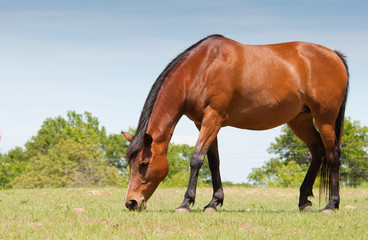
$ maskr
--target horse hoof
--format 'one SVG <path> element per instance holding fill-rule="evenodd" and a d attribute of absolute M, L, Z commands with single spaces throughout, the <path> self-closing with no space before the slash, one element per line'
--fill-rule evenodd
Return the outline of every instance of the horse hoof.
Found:
<path fill-rule="evenodd" d="M 306 212 L 309 211 L 310 207 L 311 209 L 312 204 L 311 203 L 307 203 L 299 207 L 300 211 Z"/>
<path fill-rule="evenodd" d="M 322 212 L 323 213 L 329 214 L 334 212 L 334 210 L 332 209 L 323 209 Z"/>
<path fill-rule="evenodd" d="M 186 208 L 178 208 L 177 210 L 176 208 L 176 213 L 190 213 L 191 212 L 190 209 Z"/>
<path fill-rule="evenodd" d="M 207 213 L 213 212 L 217 212 L 217 209 L 210 207 L 208 207 L 204 209 L 204 212 Z"/>

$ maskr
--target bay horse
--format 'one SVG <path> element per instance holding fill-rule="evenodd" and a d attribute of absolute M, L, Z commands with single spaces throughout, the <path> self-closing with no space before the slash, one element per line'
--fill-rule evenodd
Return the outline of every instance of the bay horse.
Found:
<path fill-rule="evenodd" d="M 287 123 L 293 131 L 308 147 L 312 156 L 312 160 L 300 190 L 299 207 L 300 211 L 306 211 L 313 205 L 307 198 L 313 195 L 312 188 L 319 171 L 322 183 L 330 200 L 323 210 L 329 213 L 340 206 L 339 185 L 340 149 L 349 77 L 347 62 L 344 55 L 320 45 L 303 42 L 294 42 L 266 45 L 245 45 L 219 35 L 211 35 L 194 44 L 171 61 L 154 83 L 149 93 L 140 116 L 135 137 L 123 132 L 127 140 L 131 142 L 126 153 L 126 158 L 130 167 L 130 179 L 125 200 L 126 207 L 130 210 L 141 210 L 146 208 L 146 203 L 160 183 L 168 174 L 169 165 L 166 157 L 170 140 L 176 125 L 184 114 L 194 123 L 200 132 L 190 162 L 190 178 L 183 202 L 178 208 L 177 212 L 190 212 L 190 205 L 195 202 L 198 173 L 207 154 L 212 177 L 213 196 L 205 211 L 216 211 L 219 204 L 223 204 L 224 195 L 220 175 L 217 135 L 221 127 L 228 126 L 253 130 L 266 130 Z"/>

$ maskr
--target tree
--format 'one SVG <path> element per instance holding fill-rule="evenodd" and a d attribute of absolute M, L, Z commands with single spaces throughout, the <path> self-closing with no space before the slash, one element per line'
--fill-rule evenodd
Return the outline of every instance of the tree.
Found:
<path fill-rule="evenodd" d="M 126 172 L 127 170 L 127 163 L 125 160 L 125 155 L 128 144 L 124 137 L 120 134 L 110 134 L 109 136 L 103 139 L 102 144 L 102 148 L 104 149 L 105 153 L 105 157 L 108 161 L 110 166 L 114 166 L 122 172 Z"/>
<path fill-rule="evenodd" d="M 342 143 L 341 150 L 342 148 L 341 159 L 342 164 L 341 167 L 341 180 L 344 184 L 352 186 L 359 186 L 368 181 L 368 126 L 361 126 L 359 121 L 350 121 L 350 119 L 344 122 L 344 134 L 342 139 Z"/>
<path fill-rule="evenodd" d="M 27 162 L 29 158 L 28 154 L 20 147 L 15 147 L 14 149 L 10 150 L 9 150 L 7 154 L 3 154 L 0 158 L 0 185 L 3 189 L 7 189 L 11 188 L 11 184 L 13 179 L 17 176 L 24 172 Z"/>
<path fill-rule="evenodd" d="M 74 111 L 69 111 L 67 114 L 67 120 L 60 116 L 46 119 L 40 129 L 37 135 L 32 137 L 25 145 L 31 156 L 33 156 L 40 152 L 46 154 L 49 148 L 58 143 L 61 139 L 70 138 L 78 142 L 82 142 L 88 139 L 92 139 L 100 143 L 101 147 L 105 152 L 106 158 L 109 159 L 110 165 L 117 167 L 120 171 L 127 167 L 124 163 L 124 156 L 128 144 L 124 137 L 119 134 L 113 134 L 107 135 L 105 127 L 100 127 L 98 119 L 90 113 L 86 112 L 83 114 L 78 114 Z"/>
<path fill-rule="evenodd" d="M 26 143 L 25 146 L 27 150 L 33 156 L 39 153 L 46 154 L 49 149 L 53 146 L 59 143 L 60 139 L 70 138 L 78 142 L 83 141 L 87 139 L 92 139 L 101 142 L 106 138 L 106 131 L 104 127 L 99 128 L 99 122 L 97 118 L 93 117 L 91 113 L 86 112 L 83 114 L 78 114 L 74 111 L 69 111 L 67 114 L 67 119 L 62 118 L 64 117 L 59 116 L 55 118 L 47 118 L 43 123 L 40 130 L 38 131 L 37 135 L 32 137 L 31 140 Z"/>
<path fill-rule="evenodd" d="M 13 187 L 18 188 L 37 188 L 52 187 L 56 188 L 63 187 L 85 187 L 96 186 L 117 185 L 122 184 L 122 178 L 115 167 L 109 167 L 108 162 L 104 157 L 104 152 L 99 148 L 99 144 L 93 140 L 87 139 L 85 141 L 77 142 L 71 138 L 67 138 L 61 140 L 56 144 L 49 148 L 46 154 L 39 153 L 30 159 L 23 174 L 15 178 L 13 182 Z"/>
<path fill-rule="evenodd" d="M 107 134 L 104 126 L 100 127 L 98 119 L 87 112 L 80 114 L 70 110 L 65 118 L 60 116 L 53 118 L 46 118 L 37 134 L 27 141 L 24 148 L 17 147 L 6 154 L 0 155 L 0 183 L 3 188 L 66 187 L 78 186 L 125 185 L 129 180 L 129 174 L 125 154 L 128 143 L 121 134 Z M 182 145 L 170 144 L 167 157 L 170 165 L 170 171 L 164 183 L 169 186 L 187 186 L 189 177 L 190 158 L 194 148 L 184 144 Z M 199 173 L 199 185 L 210 183 L 210 173 L 207 160 Z M 128 132 L 134 135 L 135 130 L 130 128 Z"/>
<path fill-rule="evenodd" d="M 296 162 L 299 165 L 304 169 L 307 168 L 311 160 L 311 155 L 307 147 L 293 132 L 288 126 L 289 125 L 284 125 L 281 131 L 281 135 L 275 138 L 275 143 L 271 143 L 271 146 L 267 150 L 268 153 L 275 155 L 277 159 L 285 164 L 287 164 L 292 161 Z"/>
<path fill-rule="evenodd" d="M 48 157 L 53 157 L 49 153 L 50 150 L 55 151 L 55 146 L 61 147 L 60 144 L 71 144 L 70 140 L 83 145 L 93 143 L 95 144 L 89 146 L 102 151 L 103 153 L 101 160 L 108 162 L 108 166 L 112 169 L 118 169 L 120 174 L 126 177 L 127 173 L 126 164 L 124 160 L 125 152 L 128 144 L 122 136 L 115 134 L 107 135 L 106 131 L 104 127 L 100 127 L 98 119 L 87 112 L 83 114 L 78 114 L 73 111 L 68 111 L 66 119 L 60 116 L 53 118 L 47 118 L 43 123 L 40 130 L 25 144 L 25 149 L 19 148 L 10 151 L 2 156 L 0 160 L 1 181 L 3 188 L 10 188 L 14 179 L 15 179 L 32 168 L 26 166 L 34 161 L 42 159 L 43 162 Z"/>
<path fill-rule="evenodd" d="M 254 185 L 279 186 L 284 187 L 300 185 L 308 168 L 311 158 L 309 151 L 305 144 L 298 138 L 286 124 L 281 131 L 281 135 L 275 139 L 275 143 L 272 142 L 268 152 L 277 156 L 270 159 L 260 168 L 254 168 L 248 178 Z M 341 182 L 346 185 L 353 186 L 358 186 L 367 181 L 368 177 L 368 127 L 361 126 L 359 121 L 351 121 L 348 117 L 344 123 L 344 133 L 342 139 L 341 152 L 342 150 L 341 159 L 342 164 L 340 169 L 341 175 Z"/>

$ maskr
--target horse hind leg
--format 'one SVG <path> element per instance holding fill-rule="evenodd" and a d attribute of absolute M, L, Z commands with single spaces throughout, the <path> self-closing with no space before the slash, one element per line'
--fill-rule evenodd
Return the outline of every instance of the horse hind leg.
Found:
<path fill-rule="evenodd" d="M 320 182 L 322 189 L 326 189 L 326 193 L 328 193 L 329 198 L 329 202 L 323 210 L 323 212 L 330 212 L 334 210 L 339 208 L 340 199 L 339 192 L 339 178 L 340 158 L 341 152 L 339 142 L 336 138 L 336 133 L 334 127 L 335 125 L 333 121 L 329 122 L 323 121 L 318 121 L 316 118 L 316 124 L 319 130 L 326 152 L 326 161 L 323 165 L 321 169 L 321 182 Z M 321 119 L 327 119 L 322 117 Z"/>
<path fill-rule="evenodd" d="M 290 122 L 288 124 L 293 131 L 308 147 L 310 151 L 312 156 L 312 160 L 302 184 L 300 188 L 299 204 L 298 204 L 300 211 L 308 211 L 312 205 L 312 201 L 308 200 L 309 195 L 313 197 L 313 186 L 324 158 L 325 152 L 324 147 L 320 135 L 313 125 L 313 117 L 309 112 L 305 112 L 300 114 Z"/>

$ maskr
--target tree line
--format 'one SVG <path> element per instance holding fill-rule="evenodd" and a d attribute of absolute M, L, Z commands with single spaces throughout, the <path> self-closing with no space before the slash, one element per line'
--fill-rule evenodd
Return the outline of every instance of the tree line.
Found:
<path fill-rule="evenodd" d="M 311 156 L 307 147 L 299 138 L 295 136 L 291 129 L 286 125 L 282 128 L 280 136 L 276 138 L 274 143 L 268 148 L 268 152 L 274 156 L 264 163 L 262 167 L 253 169 L 248 179 L 253 185 L 264 186 L 293 187 L 298 187 L 302 182 L 311 161 Z M 359 121 L 353 121 L 348 117 L 344 122 L 344 132 L 342 137 L 341 154 L 340 180 L 343 185 L 356 187 L 368 185 L 368 127 L 362 126 Z"/>
<path fill-rule="evenodd" d="M 121 134 L 107 134 L 105 127 L 101 126 L 97 118 L 86 112 L 79 114 L 74 111 L 68 111 L 66 119 L 60 116 L 46 119 L 37 134 L 25 143 L 24 147 L 16 147 L 4 154 L 0 154 L 0 188 L 4 189 L 15 188 L 39 188 L 121 186 L 127 186 L 129 179 L 129 171 L 125 157 L 125 152 L 129 144 Z M 305 144 L 298 139 L 286 125 L 282 129 L 280 136 L 275 139 L 268 150 L 274 157 L 265 162 L 262 167 L 253 169 L 248 177 L 249 183 L 238 185 L 247 186 L 253 185 L 260 186 L 295 187 L 300 185 L 311 160 L 311 156 Z M 342 144 L 342 151 L 341 180 L 344 185 L 351 186 L 360 186 L 367 184 L 368 174 L 368 127 L 361 126 L 359 122 L 346 119 Z M 169 173 L 161 185 L 168 187 L 186 187 L 189 177 L 189 163 L 194 147 L 184 144 L 170 144 L 167 156 L 170 168 Z M 211 184 L 211 176 L 207 160 L 200 170 L 198 186 L 207 186 Z M 225 182 L 223 186 L 232 186 L 237 185 L 229 182 Z M 129 133 L 134 135 L 135 129 L 129 129 Z"/>
<path fill-rule="evenodd" d="M 101 126 L 97 118 L 86 112 L 80 115 L 74 111 L 69 111 L 66 118 L 60 116 L 46 119 L 37 134 L 25 143 L 24 147 L 16 147 L 5 154 L 0 154 L 0 185 L 1 189 L 18 188 L 42 188 L 49 187 L 53 188 L 66 187 L 120 186 L 127 186 L 129 179 L 129 172 L 125 156 L 128 143 L 121 134 L 107 134 L 105 127 Z M 194 148 L 185 144 L 169 144 L 168 157 L 170 168 L 169 175 L 161 185 L 167 186 L 187 186 L 190 156 Z M 210 179 L 209 164 L 205 164 L 200 173 L 199 180 L 199 185 L 208 185 Z M 130 129 L 129 133 L 134 134 L 134 129 Z"/>

